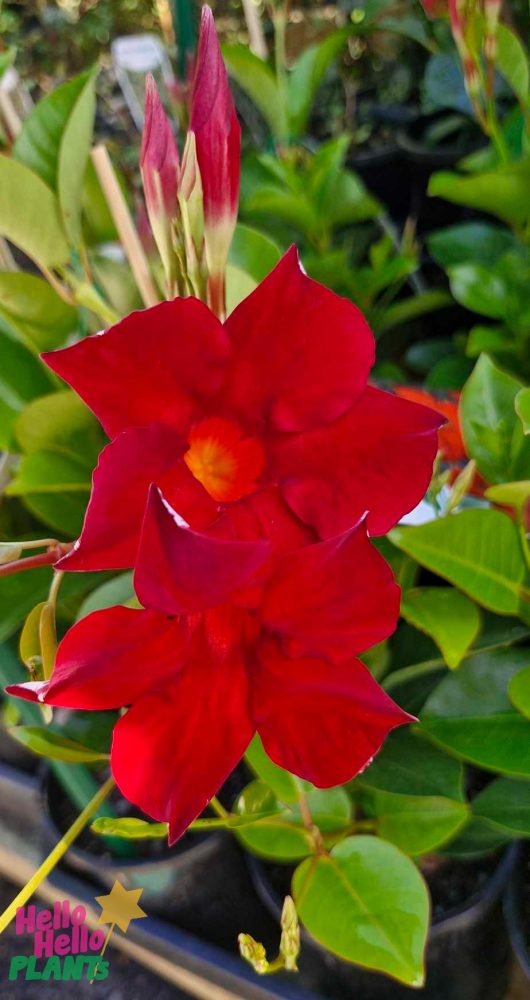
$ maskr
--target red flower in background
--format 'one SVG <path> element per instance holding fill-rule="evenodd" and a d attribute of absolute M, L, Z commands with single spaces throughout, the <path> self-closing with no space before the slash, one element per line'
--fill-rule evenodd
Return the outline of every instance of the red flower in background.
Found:
<path fill-rule="evenodd" d="M 364 520 L 340 536 L 277 556 L 268 540 L 224 541 L 189 530 L 152 485 L 145 515 L 135 574 L 135 588 L 145 611 L 117 607 L 93 613 L 75 625 L 61 642 L 51 681 L 11 686 L 9 693 L 54 705 L 80 709 L 107 709 L 132 705 L 115 726 L 111 757 L 112 771 L 123 794 L 157 820 L 169 822 L 171 842 L 177 839 L 206 805 L 239 760 L 257 729 L 272 760 L 321 788 L 347 782 L 368 764 L 391 729 L 413 720 L 388 697 L 355 655 L 391 634 L 399 612 L 399 592 L 388 566 L 368 540 Z"/>
<path fill-rule="evenodd" d="M 118 569 L 133 566 L 149 483 L 156 482 L 173 508 L 196 530 L 213 530 L 223 511 L 222 531 L 238 538 L 269 537 L 282 550 L 345 531 L 367 512 L 370 534 L 384 534 L 423 497 L 430 479 L 441 417 L 431 410 L 366 385 L 375 350 L 372 335 L 359 309 L 304 275 L 293 247 L 255 291 L 238 306 L 223 325 L 195 298 L 177 299 L 131 315 L 104 333 L 86 338 L 71 347 L 44 355 L 49 366 L 75 389 L 96 414 L 113 440 L 101 453 L 81 538 L 60 567 L 72 570 Z"/>

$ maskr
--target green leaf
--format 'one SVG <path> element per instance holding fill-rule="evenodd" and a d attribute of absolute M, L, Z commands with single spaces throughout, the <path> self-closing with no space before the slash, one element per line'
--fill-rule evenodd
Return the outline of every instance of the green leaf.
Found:
<path fill-rule="evenodd" d="M 297 59 L 288 77 L 287 98 L 287 111 L 289 126 L 289 132 L 292 139 L 304 134 L 311 109 L 319 87 L 329 66 L 344 47 L 351 33 L 350 27 L 334 32 L 319 42 L 307 47 Z"/>
<path fill-rule="evenodd" d="M 81 605 L 77 617 L 77 621 L 94 612 L 118 605 L 128 605 L 135 597 L 132 572 L 125 572 L 104 583 L 92 591 Z"/>
<path fill-rule="evenodd" d="M 458 671 L 445 677 L 428 699 L 421 714 L 422 729 L 437 743 L 464 760 L 481 767 L 516 777 L 530 777 L 530 722 L 513 710 L 507 692 L 509 680 L 529 662 L 525 649 L 510 649 L 479 654 L 467 660 Z"/>
<path fill-rule="evenodd" d="M 246 272 L 257 282 L 262 281 L 276 265 L 281 258 L 281 250 L 271 238 L 258 230 L 239 223 L 236 227 L 229 254 L 229 262 L 241 270 Z"/>
<path fill-rule="evenodd" d="M 26 618 L 37 602 L 46 601 L 53 574 L 48 566 L 27 572 L 0 577 L 0 605 L 2 612 L 0 619 L 0 643 L 13 634 Z M 103 573 L 67 573 L 62 583 L 58 608 L 59 614 L 64 614 L 65 602 L 87 592 L 91 587 L 96 586 L 107 576 Z"/>
<path fill-rule="evenodd" d="M 82 463 L 87 469 L 91 470 L 103 442 L 98 422 L 85 404 L 71 391 L 65 390 L 37 398 L 25 408 L 16 423 L 16 436 L 22 448 L 27 452 L 47 450 L 56 452 Z"/>
<path fill-rule="evenodd" d="M 390 843 L 368 836 L 349 837 L 334 848 L 329 855 L 305 860 L 296 870 L 293 879 L 293 893 L 298 913 L 306 929 L 322 945 L 341 957 L 362 966 L 382 971 L 411 986 L 420 987 L 424 981 L 423 956 L 429 921 L 429 900 L 426 886 L 414 863 Z"/>
<path fill-rule="evenodd" d="M 55 349 L 63 345 L 68 336 L 77 329 L 78 321 L 77 311 L 62 300 L 47 282 L 37 276 L 20 271 L 0 272 L 0 314 L 30 347 L 37 352 Z"/>
<path fill-rule="evenodd" d="M 247 849 L 260 856 L 286 861 L 303 858 L 313 851 L 311 834 L 305 829 L 298 804 L 293 803 L 286 807 L 281 805 L 269 786 L 262 781 L 253 781 L 239 796 L 234 807 L 234 812 L 242 816 L 256 816 L 256 823 L 238 829 L 238 837 Z M 344 829 L 349 823 L 351 812 L 351 803 L 345 790 L 339 787 L 334 789 L 316 790 L 307 793 L 307 803 L 314 821 L 324 835 Z M 269 814 L 260 819 L 263 813 Z"/>
<path fill-rule="evenodd" d="M 228 315 L 246 298 L 253 292 L 258 283 L 245 271 L 241 270 L 228 262 L 226 270 L 226 309 Z"/>
<path fill-rule="evenodd" d="M 130 840 L 161 839 L 166 839 L 168 835 L 168 824 L 163 822 L 157 823 L 151 823 L 143 819 L 132 817 L 117 818 L 109 817 L 99 817 L 92 823 L 90 828 L 94 833 L 104 836 L 115 836 Z"/>
<path fill-rule="evenodd" d="M 109 754 L 100 753 L 81 744 L 58 734 L 46 728 L 27 726 L 10 727 L 9 734 L 28 749 L 37 754 L 52 760 L 58 760 L 68 763 L 85 763 L 103 760 L 108 760 Z"/>
<path fill-rule="evenodd" d="M 515 377 L 496 367 L 487 355 L 481 355 L 462 393 L 460 411 L 461 426 L 468 456 L 476 460 L 479 471 L 489 483 L 504 483 L 524 478 L 530 467 L 530 440 L 524 436 L 522 427 L 513 407 L 522 384 Z"/>
<path fill-rule="evenodd" d="M 504 254 L 515 249 L 518 245 L 513 234 L 508 230 L 492 223 L 480 222 L 467 222 L 443 228 L 429 235 L 427 242 L 431 256 L 444 268 L 470 263 L 493 267 Z"/>
<path fill-rule="evenodd" d="M 511 678 L 508 687 L 508 695 L 512 704 L 526 718 L 530 719 L 530 667 L 526 667 Z"/>
<path fill-rule="evenodd" d="M 455 836 L 468 820 L 469 810 L 466 803 L 452 800 L 441 796 L 420 796 L 396 794 L 376 791 L 371 793 L 363 800 L 367 815 L 376 818 L 376 829 L 378 836 L 392 843 L 410 856 L 418 856 L 435 850 Z"/>
<path fill-rule="evenodd" d="M 383 792 L 388 792 L 408 796 L 440 796 L 460 802 L 464 800 L 463 787 L 463 767 L 461 763 L 432 745 L 415 728 L 403 727 L 391 733 L 373 761 L 368 767 L 351 785 L 352 791 L 360 786 Z"/>
<path fill-rule="evenodd" d="M 82 502 L 86 505 L 91 486 L 90 475 L 85 465 L 67 456 L 44 450 L 42 451 L 33 451 L 23 457 L 12 481 L 5 491 L 7 495 L 22 496 L 29 493 L 49 493 L 80 492 L 85 495 Z"/>
<path fill-rule="evenodd" d="M 466 263 L 450 267 L 448 271 L 451 290 L 456 301 L 473 312 L 495 319 L 504 319 L 509 315 L 512 304 L 509 285 L 503 277 L 491 271 L 489 267 L 481 264 L 471 263 Z"/>
<path fill-rule="evenodd" d="M 14 157 L 41 177 L 44 182 L 58 195 L 65 230 L 74 246 L 80 242 L 80 211 L 86 166 L 92 134 L 95 109 L 95 89 L 96 73 L 91 69 L 60 86 L 37 103 L 25 121 L 14 148 Z"/>
<path fill-rule="evenodd" d="M 268 65 L 246 47 L 240 44 L 222 46 L 223 57 L 229 74 L 249 97 L 254 103 L 263 116 L 276 140 L 280 141 L 286 140 L 288 131 L 286 111 L 280 90 L 274 74 Z"/>
<path fill-rule="evenodd" d="M 57 180 L 59 199 L 65 230 L 69 239 L 74 246 L 79 246 L 82 241 L 81 224 L 81 213 L 86 170 L 93 132 L 96 102 L 95 91 L 96 75 L 93 70 L 87 74 L 88 78 L 63 131 L 59 149 L 58 171 Z"/>
<path fill-rule="evenodd" d="M 43 601 L 37 604 L 31 611 L 27 617 L 20 636 L 19 645 L 19 653 L 21 661 L 30 669 L 34 669 L 37 665 L 37 661 L 41 659 L 41 650 L 40 627 L 41 617 L 42 611 L 47 602 Z"/>
<path fill-rule="evenodd" d="M 431 196 L 443 198 L 451 202 L 479 210 L 491 213 L 509 224 L 517 227 L 524 226 L 530 218 L 530 162 L 521 161 L 496 170 L 470 176 L 462 176 L 454 173 L 440 172 L 433 175 L 429 183 L 428 192 Z"/>
<path fill-rule="evenodd" d="M 260 738 L 257 733 L 246 751 L 245 758 L 246 762 L 256 776 L 270 788 L 282 803 L 297 803 L 299 793 L 297 781 L 290 773 L 277 765 L 269 758 L 264 749 Z"/>
<path fill-rule="evenodd" d="M 489 487 L 484 491 L 484 497 L 496 504 L 514 507 L 519 513 L 523 512 L 527 501 L 530 496 L 530 480 L 521 480 L 523 481 L 503 483 Z"/>
<path fill-rule="evenodd" d="M 415 527 L 397 527 L 391 531 L 389 537 L 396 546 L 427 568 L 454 584 L 483 606 L 501 614 L 517 614 L 520 604 L 521 588 L 526 571 L 516 526 L 508 516 L 500 511 L 485 509 L 471 509 Z"/>
<path fill-rule="evenodd" d="M 490 784 L 473 799 L 472 804 L 473 814 L 486 820 L 502 831 L 517 837 L 530 837 L 530 781 L 518 781 L 508 778 L 498 778 Z"/>
<path fill-rule="evenodd" d="M 423 587 L 408 591 L 402 598 L 401 613 L 408 622 L 431 637 L 440 649 L 447 665 L 453 670 L 458 667 L 467 651 L 476 638 L 480 628 L 480 614 L 474 603 L 459 592 L 451 588 L 439 587 Z"/>
<path fill-rule="evenodd" d="M 515 400 L 515 406 L 516 412 L 520 419 L 523 427 L 524 435 L 530 435 L 530 388 L 521 388 L 517 394 Z"/>
<path fill-rule="evenodd" d="M 39 176 L 22 164 L 2 154 L 0 158 L 0 234 L 11 241 L 40 265 L 49 268 L 58 267 L 65 264 L 69 257 L 69 249 L 62 223 L 58 201 L 52 190 L 43 182 Z"/>
<path fill-rule="evenodd" d="M 522 105 L 526 108 L 529 94 L 530 74 L 528 58 L 525 48 L 518 36 L 508 27 L 500 21 L 497 27 L 497 51 L 495 61 L 496 68 L 502 75 L 510 86 Z"/>
<path fill-rule="evenodd" d="M 449 843 L 440 848 L 441 853 L 448 856 L 466 860 L 480 857 L 486 854 L 490 855 L 512 839 L 509 834 L 500 830 L 485 820 L 472 815 L 470 820 L 460 833 Z"/>

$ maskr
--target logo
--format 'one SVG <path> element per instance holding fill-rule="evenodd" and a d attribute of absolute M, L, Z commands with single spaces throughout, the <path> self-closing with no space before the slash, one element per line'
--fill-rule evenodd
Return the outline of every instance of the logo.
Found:
<path fill-rule="evenodd" d="M 107 931 L 93 925 L 93 921 L 87 921 L 87 908 L 81 904 L 72 907 L 69 900 L 55 902 L 50 910 L 40 910 L 34 905 L 19 908 L 16 913 L 15 928 L 16 936 L 32 935 L 32 954 L 15 955 L 11 958 L 8 976 L 9 981 L 78 981 L 86 978 L 90 983 L 108 978 L 109 962 L 104 956 L 115 926 L 126 934 L 131 921 L 148 916 L 138 905 L 143 889 L 127 890 L 116 880 L 110 893 L 94 898 L 102 910 L 96 923 L 109 926 Z"/>

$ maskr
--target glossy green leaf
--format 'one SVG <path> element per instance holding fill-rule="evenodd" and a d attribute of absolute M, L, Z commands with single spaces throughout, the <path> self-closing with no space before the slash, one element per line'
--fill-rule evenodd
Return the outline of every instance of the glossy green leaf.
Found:
<path fill-rule="evenodd" d="M 466 803 L 452 800 L 441 796 L 429 795 L 418 796 L 395 794 L 388 792 L 372 791 L 364 801 L 366 813 L 371 817 L 375 817 L 377 835 L 399 847 L 405 853 L 411 856 L 418 856 L 435 850 L 451 839 L 461 830 L 468 820 L 469 809 Z"/>
<path fill-rule="evenodd" d="M 428 699 L 421 714 L 422 728 L 435 742 L 461 758 L 486 769 L 517 777 L 530 777 L 530 722 L 514 710 L 508 696 L 509 681 L 529 662 L 525 649 L 507 649 L 478 654 L 465 662 L 458 671 L 445 677 Z"/>
<path fill-rule="evenodd" d="M 401 613 L 409 623 L 432 637 L 441 651 L 447 665 L 452 669 L 457 669 L 465 654 L 476 638 L 480 628 L 480 615 L 476 605 L 461 593 L 453 588 L 439 587 L 424 587 L 410 590 L 402 597 Z"/>
<path fill-rule="evenodd" d="M 525 388 L 520 389 L 515 398 L 515 406 L 516 412 L 520 419 L 523 427 L 524 435 L 530 435 L 530 388 L 525 387 Z"/>
<path fill-rule="evenodd" d="M 74 246 L 80 242 L 80 210 L 85 171 L 92 134 L 95 106 L 95 72 L 91 69 L 64 83 L 38 102 L 26 120 L 14 148 L 14 157 L 35 172 L 57 194 L 65 230 Z"/>
<path fill-rule="evenodd" d="M 306 130 L 308 118 L 318 90 L 328 68 L 344 47 L 351 33 L 351 29 L 346 28 L 332 33 L 321 41 L 307 47 L 297 59 L 288 77 L 287 98 L 287 109 L 290 138 L 302 136 Z"/>
<path fill-rule="evenodd" d="M 65 230 L 72 244 L 77 247 L 81 242 L 81 212 L 84 189 L 84 181 L 93 132 L 96 102 L 95 92 L 96 74 L 92 69 L 86 75 L 86 82 L 66 123 L 60 142 L 57 179 L 57 188 Z"/>
<path fill-rule="evenodd" d="M 258 283 L 245 271 L 240 269 L 229 263 L 226 269 L 226 307 L 228 315 L 246 298 L 253 292 Z"/>
<path fill-rule="evenodd" d="M 0 643 L 10 637 L 23 622 L 37 602 L 46 601 L 52 577 L 51 568 L 45 567 L 0 578 L 0 605 L 2 612 L 0 619 Z M 61 587 L 58 611 L 63 616 L 66 609 L 66 602 L 75 601 L 92 587 L 98 586 L 106 577 L 106 573 L 66 573 Z"/>
<path fill-rule="evenodd" d="M 22 164 L 2 154 L 0 158 L 0 234 L 8 239 L 41 265 L 50 268 L 64 265 L 69 259 L 69 249 L 61 218 L 58 200 L 53 192 L 38 175 Z"/>
<path fill-rule="evenodd" d="M 499 484 L 489 487 L 484 492 L 484 497 L 496 504 L 509 506 L 514 508 L 521 513 L 524 509 L 527 501 L 530 497 L 530 480 L 524 480 L 516 482 L 511 482 Z"/>
<path fill-rule="evenodd" d="M 472 804 L 473 814 L 493 824 L 502 831 L 515 836 L 530 837 L 530 781 L 518 781 L 508 778 L 498 778 L 490 784 L 473 799 Z"/>
<path fill-rule="evenodd" d="M 279 803 L 271 788 L 262 781 L 253 781 L 241 794 L 235 803 L 234 812 L 242 816 L 256 815 L 256 822 L 238 831 L 238 837 L 247 849 L 261 856 L 285 861 L 299 859 L 312 852 L 313 845 L 310 833 L 305 829 L 298 804 L 293 803 L 286 807 Z M 340 788 L 321 790 L 317 789 L 306 794 L 307 804 L 315 823 L 324 835 L 339 831 L 346 827 L 350 819 L 351 803 L 345 790 Z M 261 813 L 275 813 L 259 819 Z"/>
<path fill-rule="evenodd" d="M 427 242 L 430 254 L 444 269 L 471 262 L 487 267 L 494 267 L 502 255 L 517 247 L 516 239 L 510 231 L 493 223 L 481 222 L 464 222 L 438 230 L 428 236 Z"/>
<path fill-rule="evenodd" d="M 510 680 L 508 686 L 508 695 L 511 702 L 518 711 L 527 718 L 530 719 L 530 666 L 527 666 L 513 676 Z"/>
<path fill-rule="evenodd" d="M 487 266 L 476 263 L 464 263 L 449 268 L 448 272 L 451 290 L 456 301 L 473 312 L 495 319 L 504 319 L 509 315 L 512 304 L 509 285 L 502 275 L 497 274 Z"/>
<path fill-rule="evenodd" d="M 420 987 L 424 981 L 423 956 L 429 921 L 429 900 L 426 886 L 414 863 L 393 845 L 375 837 L 356 836 L 348 838 L 332 850 L 330 854 L 305 860 L 296 870 L 293 879 L 293 893 L 298 913 L 305 927 L 318 942 L 335 954 L 354 963 L 384 972 L 411 986 Z"/>
<path fill-rule="evenodd" d="M 82 604 L 77 615 L 78 620 L 93 612 L 117 605 L 125 605 L 130 603 L 135 597 L 132 572 L 125 572 L 104 583 L 91 592 Z"/>
<path fill-rule="evenodd" d="M 37 276 L 20 271 L 0 272 L 0 313 L 14 330 L 37 352 L 52 350 L 63 345 L 68 336 L 77 329 L 78 319 L 77 311 L 62 300 L 47 282 Z"/>
<path fill-rule="evenodd" d="M 490 855 L 512 839 L 510 834 L 495 827 L 487 821 L 472 815 L 470 820 L 453 840 L 439 848 L 439 852 L 447 856 L 465 860 L 477 858 L 486 854 Z"/>
<path fill-rule="evenodd" d="M 529 95 L 530 71 L 528 56 L 524 46 L 518 36 L 504 23 L 500 22 L 497 27 L 497 51 L 495 61 L 496 68 L 506 80 L 521 103 L 526 107 Z"/>
<path fill-rule="evenodd" d="M 281 92 L 277 84 L 274 74 L 268 65 L 245 46 L 240 44 L 222 46 L 223 57 L 229 74 L 255 104 L 269 126 L 272 133 L 277 140 L 285 140 L 287 136 L 287 118 Z"/>
<path fill-rule="evenodd" d="M 70 540 L 79 537 L 82 529 L 88 498 L 88 491 L 62 492 L 38 492 L 24 493 L 21 498 L 24 505 L 36 519 L 61 537 Z"/>
<path fill-rule="evenodd" d="M 434 746 L 417 731 L 417 727 L 402 727 L 390 734 L 373 761 L 351 785 L 352 791 L 361 786 L 383 792 L 387 792 L 408 796 L 440 796 L 457 801 L 463 801 L 463 767 L 461 763 Z"/>
<path fill-rule="evenodd" d="M 463 390 L 460 407 L 460 418 L 467 454 L 477 462 L 478 469 L 489 483 L 504 483 L 524 478 L 530 467 L 530 439 L 526 438 L 513 407 L 522 385 L 516 378 L 496 366 L 487 355 L 482 355 L 477 362 L 474 369 Z"/>
<path fill-rule="evenodd" d="M 483 606 L 501 614 L 518 613 L 521 589 L 526 571 L 516 526 L 507 515 L 499 511 L 486 509 L 471 509 L 419 526 L 394 528 L 390 534 L 391 541 L 422 565 L 454 584 Z"/>
<path fill-rule="evenodd" d="M 108 754 L 100 753 L 81 744 L 56 733 L 49 729 L 30 726 L 18 726 L 10 729 L 10 735 L 28 749 L 37 754 L 52 760 L 58 760 L 68 763 L 85 763 L 103 760 L 108 760 Z"/>
<path fill-rule="evenodd" d="M 493 171 L 467 176 L 446 172 L 440 172 L 433 175 L 429 181 L 428 193 L 432 196 L 442 198 L 454 203 L 490 213 L 514 226 L 524 226 L 530 218 L 530 162 L 522 161 Z"/>
<path fill-rule="evenodd" d="M 282 803 L 295 803 L 298 799 L 298 786 L 296 778 L 289 772 L 280 767 L 269 758 L 264 749 L 260 738 L 257 733 L 248 748 L 245 755 L 246 762 L 256 776 L 270 788 Z"/>
<path fill-rule="evenodd" d="M 27 452 L 44 451 L 55 451 L 83 464 L 91 471 L 102 444 L 102 435 L 97 420 L 85 404 L 72 391 L 64 390 L 36 399 L 26 407 L 18 419 L 16 426 L 16 436 L 22 448 Z"/>
<path fill-rule="evenodd" d="M 45 450 L 41 451 L 33 451 L 23 457 L 10 484 L 5 491 L 7 495 L 16 495 L 20 496 L 30 493 L 52 493 L 61 494 L 65 492 L 80 492 L 85 495 L 82 499 L 86 506 L 91 486 L 90 472 L 85 465 L 68 456 Z"/>
<path fill-rule="evenodd" d="M 240 270 L 245 271 L 257 282 L 262 281 L 277 264 L 281 256 L 281 250 L 272 239 L 260 231 L 239 223 L 235 230 L 229 253 L 229 262 Z"/>

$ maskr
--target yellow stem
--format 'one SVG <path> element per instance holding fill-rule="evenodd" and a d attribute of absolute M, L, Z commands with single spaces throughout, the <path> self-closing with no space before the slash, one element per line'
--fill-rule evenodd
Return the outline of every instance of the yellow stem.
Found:
<path fill-rule="evenodd" d="M 110 776 L 87 805 L 30 879 L 0 917 L 0 933 L 2 933 L 14 918 L 18 909 L 26 904 L 39 886 L 55 867 L 112 790 L 114 786 L 114 779 Z"/>

